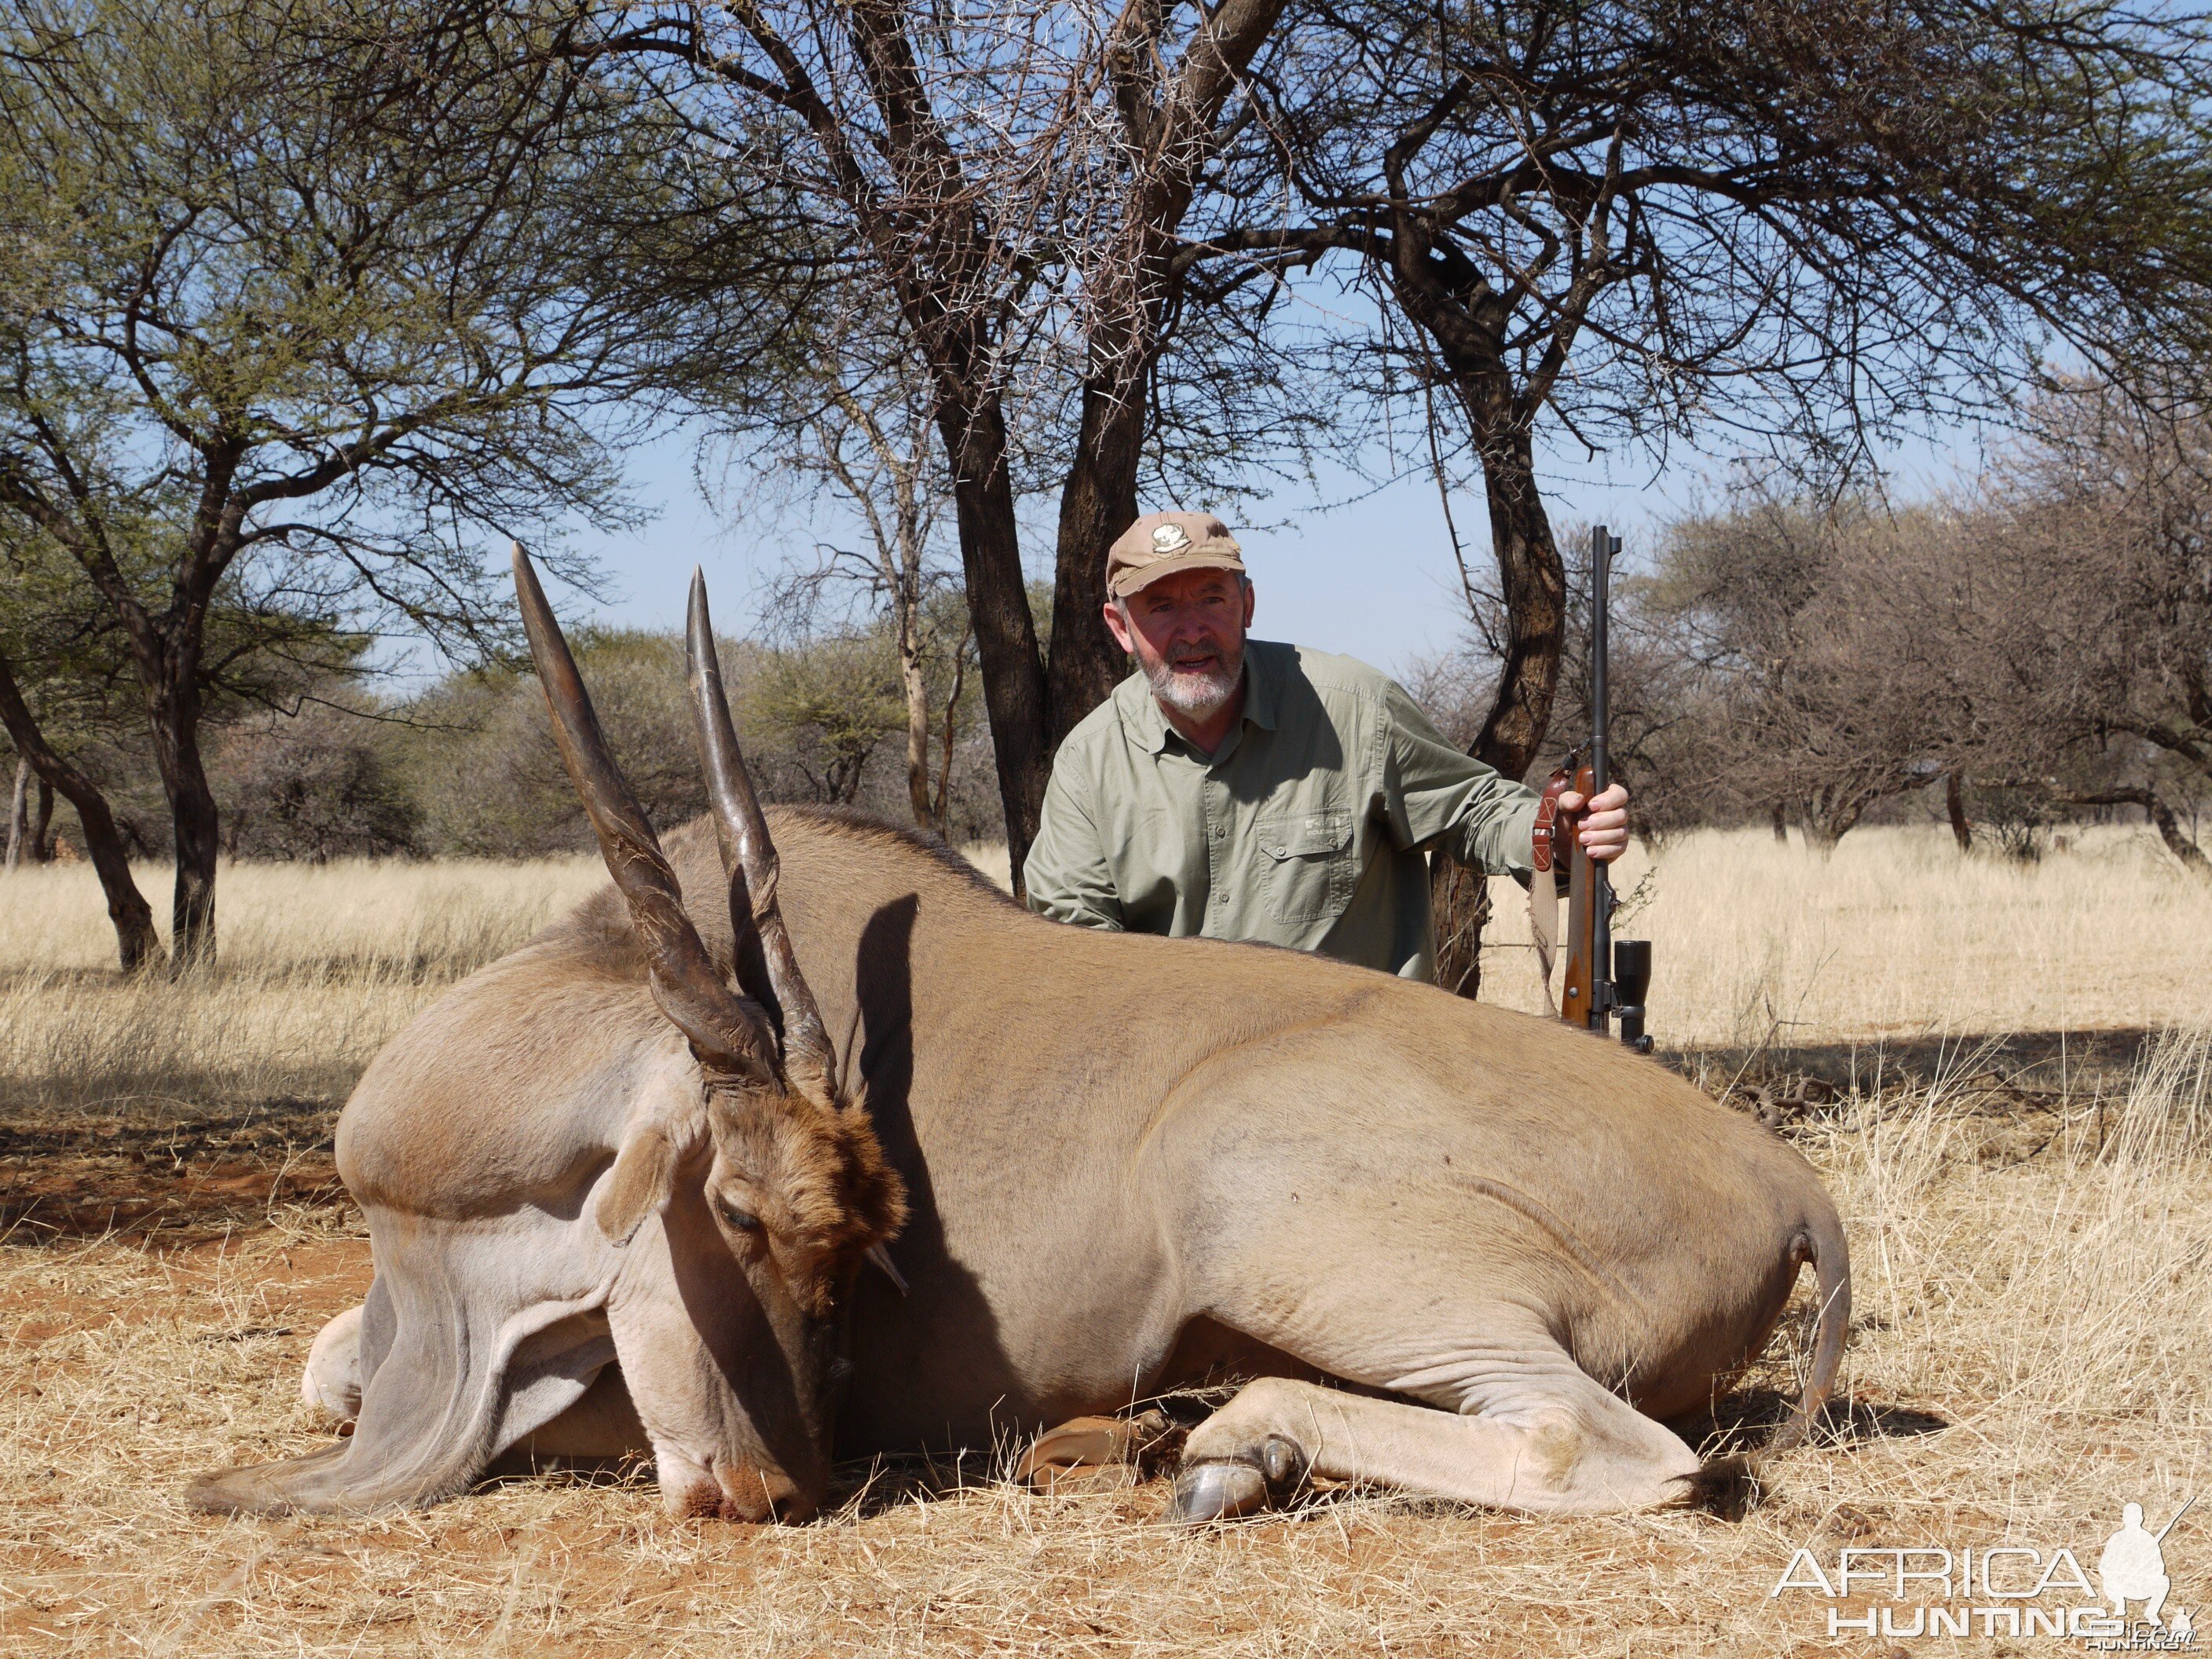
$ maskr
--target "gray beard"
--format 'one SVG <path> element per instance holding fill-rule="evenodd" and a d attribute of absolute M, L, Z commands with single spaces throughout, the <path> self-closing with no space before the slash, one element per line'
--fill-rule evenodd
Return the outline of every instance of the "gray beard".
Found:
<path fill-rule="evenodd" d="M 1234 696 L 1241 682 L 1243 653 L 1240 644 L 1234 660 L 1211 672 L 1177 670 L 1166 662 L 1147 671 L 1148 684 L 1156 699 L 1187 718 L 1202 721 L 1219 712 Z"/>

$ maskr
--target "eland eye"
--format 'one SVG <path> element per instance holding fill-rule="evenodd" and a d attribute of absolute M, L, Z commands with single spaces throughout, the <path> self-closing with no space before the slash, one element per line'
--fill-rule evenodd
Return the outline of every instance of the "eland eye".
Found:
<path fill-rule="evenodd" d="M 752 1231 L 759 1230 L 762 1224 L 757 1215 L 727 1201 L 722 1201 L 718 1206 L 719 1212 L 725 1223 L 734 1229 L 744 1231 Z"/>

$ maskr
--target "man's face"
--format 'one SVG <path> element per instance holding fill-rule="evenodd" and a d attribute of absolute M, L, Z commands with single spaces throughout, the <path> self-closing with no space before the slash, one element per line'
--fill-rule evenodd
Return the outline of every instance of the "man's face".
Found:
<path fill-rule="evenodd" d="M 1249 585 L 1233 571 L 1199 568 L 1162 577 L 1117 604 L 1109 601 L 1104 618 L 1118 642 L 1136 659 L 1155 696 L 1169 708 L 1202 721 L 1220 710 L 1237 692 L 1242 676 L 1245 631 L 1254 613 L 1254 595 Z"/>

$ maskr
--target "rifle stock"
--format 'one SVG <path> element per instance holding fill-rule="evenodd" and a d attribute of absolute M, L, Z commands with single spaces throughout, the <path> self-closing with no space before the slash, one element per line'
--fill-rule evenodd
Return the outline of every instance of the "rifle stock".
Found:
<path fill-rule="evenodd" d="M 1603 873 L 1581 846 L 1577 835 L 1583 813 L 1561 814 L 1565 827 L 1568 899 L 1559 1017 L 1566 1023 L 1584 1030 L 1602 1029 L 1593 1018 L 1602 976 L 1599 972 L 1595 925 L 1598 910 L 1596 889 Z M 1570 787 L 1586 799 L 1595 792 L 1592 769 L 1585 764 L 1573 771 Z"/>

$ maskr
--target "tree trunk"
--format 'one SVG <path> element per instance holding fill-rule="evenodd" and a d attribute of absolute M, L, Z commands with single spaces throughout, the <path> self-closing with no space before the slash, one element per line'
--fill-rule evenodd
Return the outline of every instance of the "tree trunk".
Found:
<path fill-rule="evenodd" d="M 1824 857 L 1832 854 L 1844 836 L 1862 822 L 1865 811 L 1881 800 L 1905 792 L 1915 782 L 1905 775 L 1890 774 L 1872 782 L 1829 784 L 1816 788 L 1801 804 L 1802 822 L 1808 844 L 1820 851 Z"/>
<path fill-rule="evenodd" d="M 2065 793 L 2059 798 L 2076 805 L 2135 805 L 2142 808 L 2167 849 L 2186 870 L 2199 877 L 2212 878 L 2212 860 L 2182 829 L 2172 810 L 2154 789 L 2144 787 Z"/>
<path fill-rule="evenodd" d="M 1393 293 L 1402 310 L 1433 345 L 1468 422 L 1483 471 L 1493 544 L 1507 612 L 1504 659 L 1492 708 L 1470 752 L 1506 777 L 1522 780 L 1543 744 L 1556 690 L 1565 626 L 1565 576 L 1537 484 L 1533 454 L 1533 412 L 1518 403 L 1489 291 L 1480 273 L 1433 256 L 1433 238 L 1417 214 L 1398 215 L 1387 257 Z M 1488 910 L 1486 884 L 1456 879 L 1444 868 L 1451 860 L 1441 854 L 1431 859 L 1431 919 L 1437 942 L 1437 980 L 1471 997 L 1480 984 L 1479 951 Z"/>
<path fill-rule="evenodd" d="M 36 807 L 32 816 L 28 853 L 33 861 L 42 865 L 51 863 L 54 856 L 52 828 L 55 799 L 53 787 L 41 776 L 35 782 Z"/>
<path fill-rule="evenodd" d="M 58 792 L 76 809 L 89 858 L 101 884 L 117 937 L 120 965 L 126 973 L 157 964 L 162 957 L 162 945 L 152 922 L 150 907 L 137 888 L 110 808 L 92 781 L 46 744 L 4 658 L 0 658 L 0 718 L 20 756 L 28 762 L 52 792 Z"/>
<path fill-rule="evenodd" d="M 1085 390 L 1077 450 L 1064 483 L 1060 509 L 1050 657 L 1051 732 L 1054 745 L 1109 695 L 1127 672 L 1126 657 L 1105 625 L 1107 549 L 1138 517 L 1137 483 L 1146 416 L 1140 386 L 1117 395 L 1112 386 L 1094 382 Z"/>
<path fill-rule="evenodd" d="M 1840 793 L 1824 787 L 1802 804 L 1800 814 L 1808 844 L 1825 859 L 1832 856 L 1844 836 L 1857 823 L 1869 801 L 1850 793 Z"/>
<path fill-rule="evenodd" d="M 1052 758 L 1048 686 L 1021 564 L 1018 529 L 1007 465 L 1006 430 L 995 398 L 971 415 L 948 405 L 940 416 L 940 428 L 952 466 L 956 513 L 969 615 L 974 627 L 1006 830 L 1013 890 L 1018 899 L 1025 894 L 1021 869 L 1036 832 Z"/>
<path fill-rule="evenodd" d="M 1565 570 L 1538 489 L 1529 433 L 1515 424 L 1480 446 L 1495 556 L 1507 607 L 1507 641 L 1499 686 L 1471 754 L 1509 778 L 1522 780 L 1540 753 L 1556 696 L 1565 626 Z M 1492 915 L 1486 879 L 1438 853 L 1431 859 L 1431 905 L 1437 944 L 1437 982 L 1472 999 L 1480 988 L 1480 952 L 1484 928 Z"/>
<path fill-rule="evenodd" d="M 1945 774 L 1945 807 L 1950 827 L 1960 851 L 1964 854 L 1972 852 L 1973 831 L 1964 804 L 1961 771 L 1954 767 Z"/>
<path fill-rule="evenodd" d="M 205 775 L 198 743 L 199 702 L 197 688 L 188 682 L 162 688 L 154 699 L 153 727 L 156 757 L 171 812 L 174 850 L 171 967 L 175 973 L 213 962 L 216 951 L 216 881 L 221 848 L 219 811 Z"/>
<path fill-rule="evenodd" d="M 27 826 L 27 796 L 30 769 L 27 760 L 19 757 L 14 777 L 9 818 L 9 829 L 4 862 L 5 870 L 11 873 L 17 868 Z"/>
<path fill-rule="evenodd" d="M 939 829 L 933 809 L 929 771 L 932 709 L 921 664 L 911 614 L 900 619 L 898 648 L 903 691 L 907 708 L 907 772 L 910 807 L 916 826 L 927 832 Z"/>
<path fill-rule="evenodd" d="M 1772 836 L 1776 843 L 1786 846 L 1789 839 L 1788 826 L 1788 811 L 1785 804 L 1778 800 L 1771 805 L 1771 821 Z"/>
<path fill-rule="evenodd" d="M 973 630 L 965 630 L 952 652 L 952 680 L 944 710 L 939 764 L 932 804 L 932 817 L 941 836 L 948 820 L 951 777 L 953 769 L 957 729 L 957 709 L 964 688 L 967 650 Z"/>
<path fill-rule="evenodd" d="M 1483 931 L 1492 915 L 1487 875 L 1468 868 L 1448 856 L 1438 853 L 1431 857 L 1431 898 L 1432 920 L 1436 927 L 1436 983 L 1456 995 L 1473 1000 L 1479 996 L 1481 981 L 1480 951 Z"/>
<path fill-rule="evenodd" d="M 1558 688 L 1565 617 L 1565 574 L 1537 485 L 1531 433 L 1518 424 L 1481 447 L 1495 554 L 1508 612 L 1506 651 L 1493 706 L 1471 752 L 1508 778 L 1522 779 L 1534 763 L 1543 744 Z"/>

